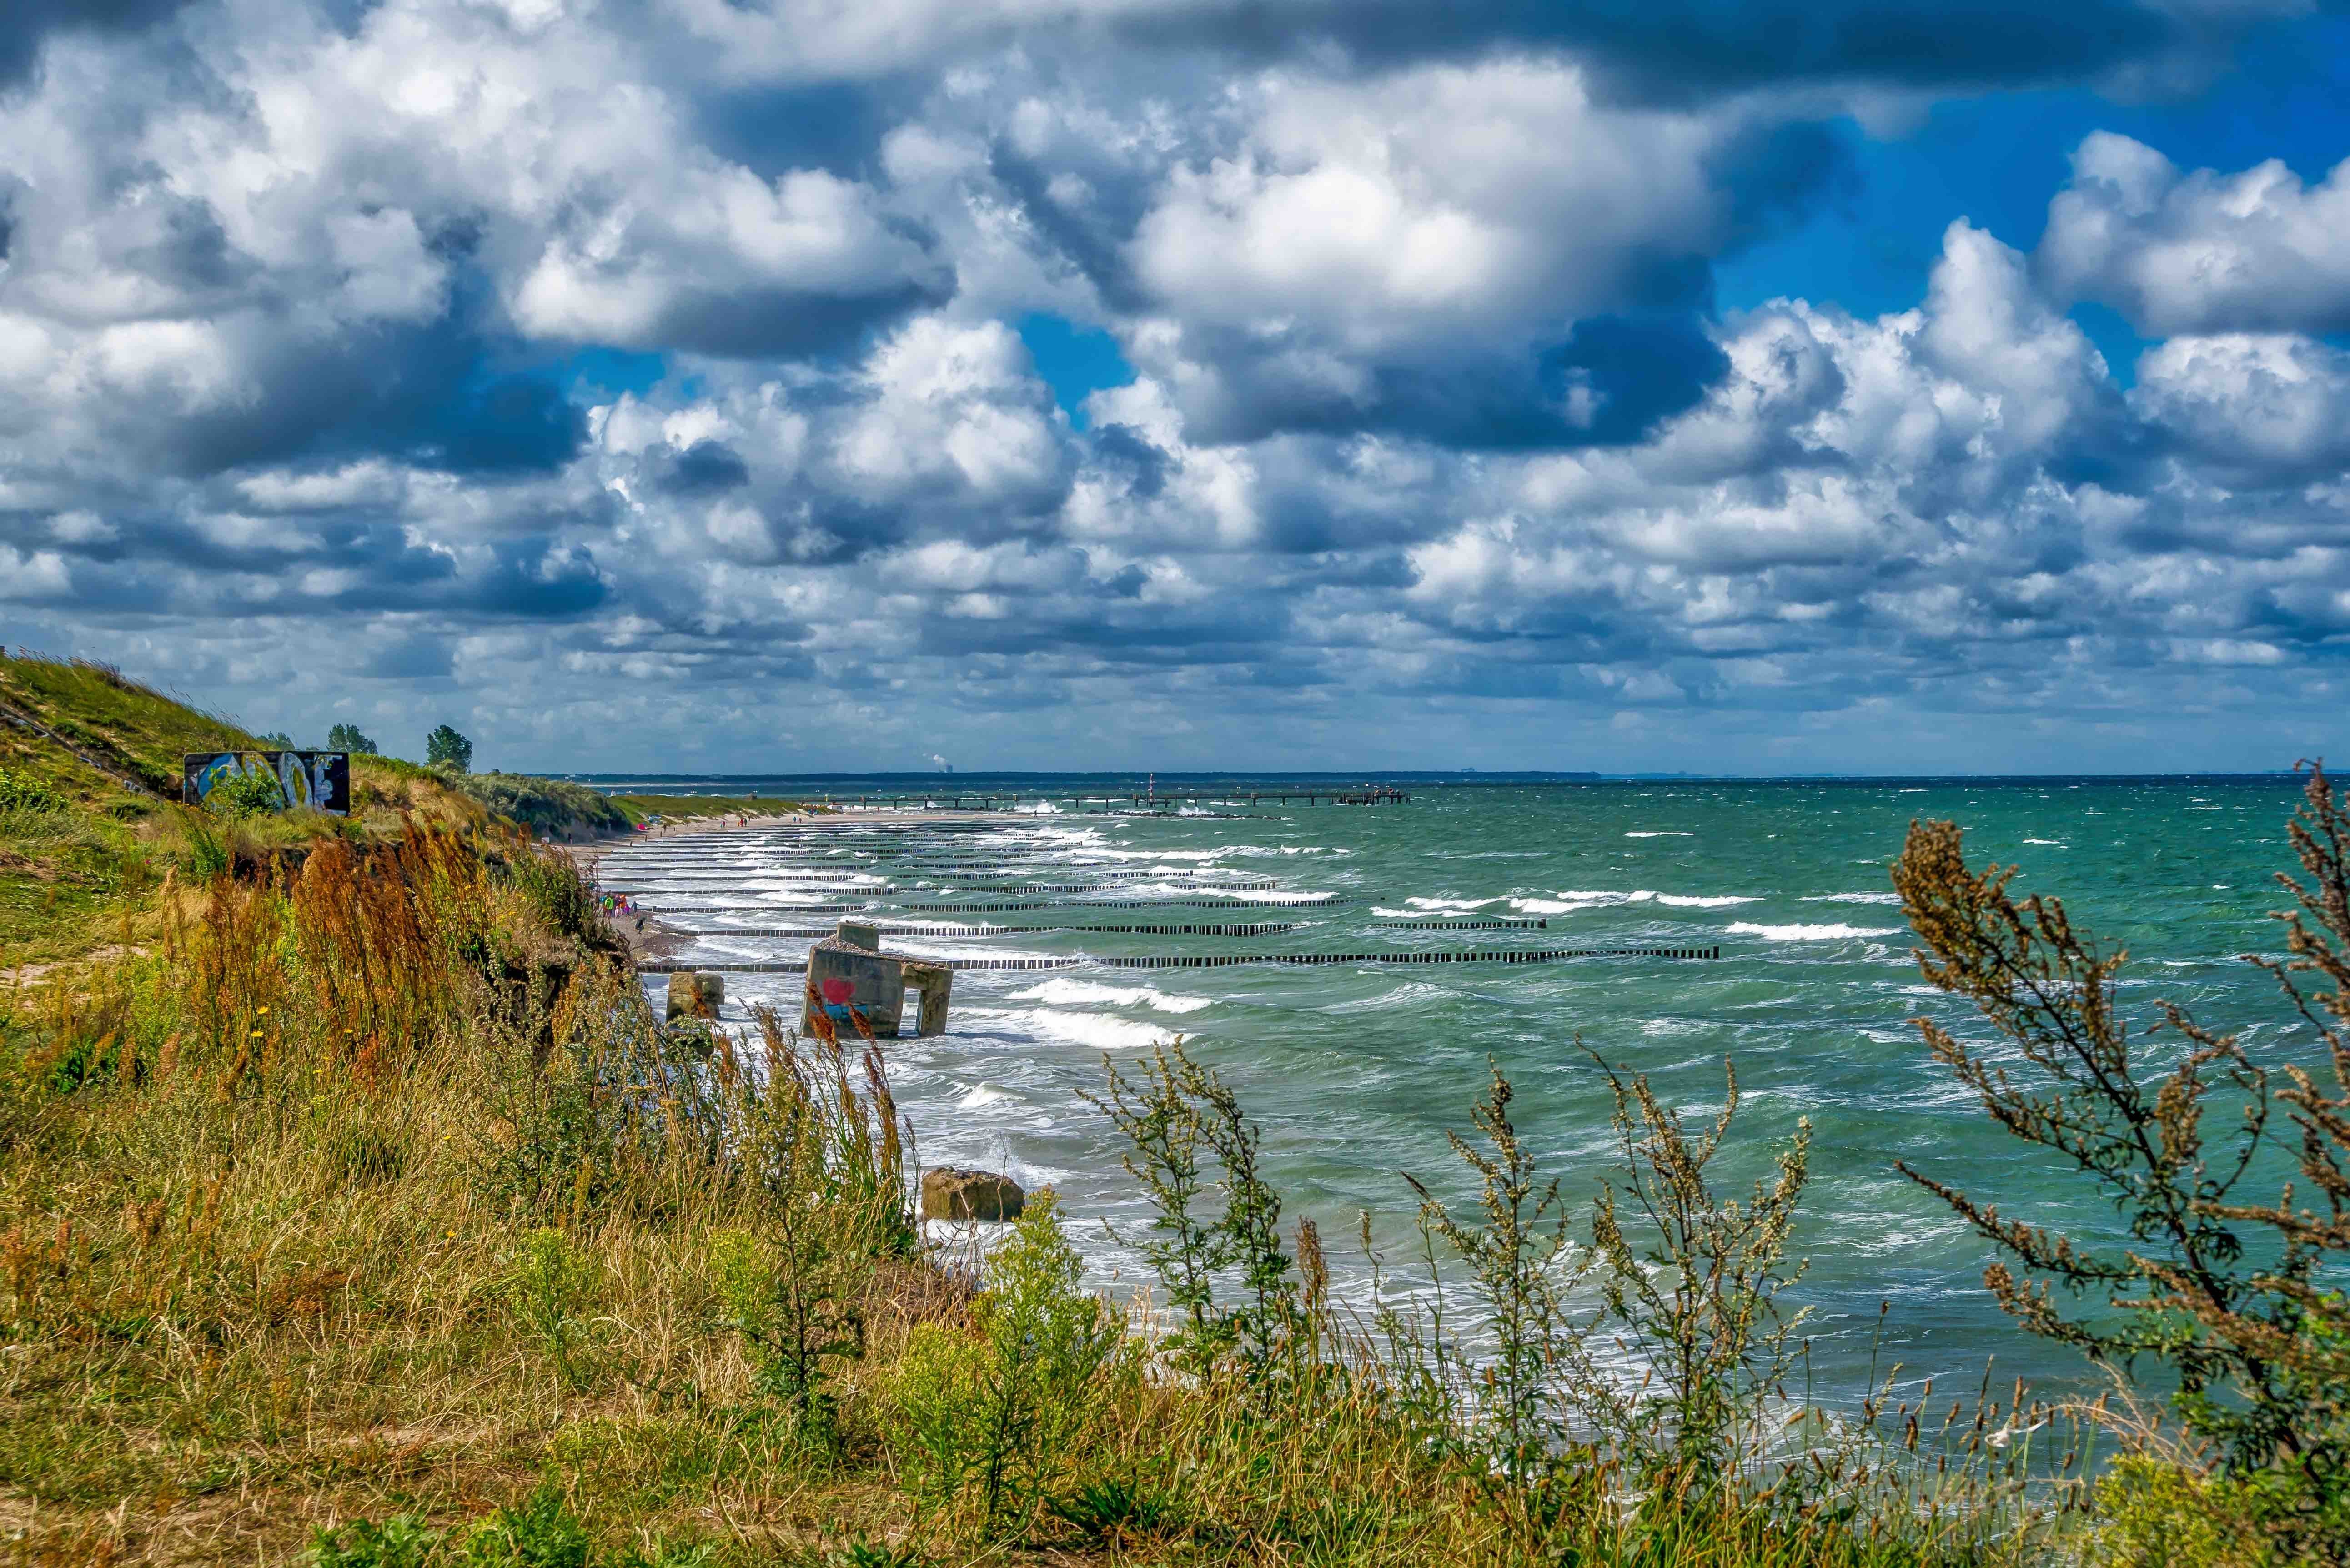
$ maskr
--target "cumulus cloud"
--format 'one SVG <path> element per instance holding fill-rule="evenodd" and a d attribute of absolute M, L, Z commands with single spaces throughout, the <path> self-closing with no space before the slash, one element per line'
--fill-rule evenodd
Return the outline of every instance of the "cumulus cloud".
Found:
<path fill-rule="evenodd" d="M 2091 137 L 2029 257 L 1955 213 L 1911 308 L 1866 315 L 1817 296 L 1720 309 L 1718 268 L 1858 178 L 1832 117 L 1913 113 L 1935 92 L 2054 82 L 2177 88 L 2265 8 L 2239 0 L 1887 6 L 1223 4 L 1223 0 L 709 0 L 608 7 L 564 0 L 210 0 L 39 17 L 0 86 L 0 630 L 206 690 L 300 733 L 345 717 L 395 737 L 451 718 L 510 763 L 854 764 L 890 749 L 994 762 L 1417 760 L 1471 748 L 1553 761 L 1553 739 L 1690 747 L 1674 763 L 1971 764 L 1965 737 L 2064 748 L 2093 714 L 2122 751 L 2184 711 L 2239 711 L 2251 676 L 2330 691 L 2332 642 L 2350 631 L 2350 358 L 2321 337 L 2343 321 L 2342 180 L 2183 171 L 2125 138 Z M 1070 393 L 1028 325 L 1043 315 L 1107 332 L 1130 379 Z M 2157 341 L 2125 388 L 2067 309 L 2111 303 Z"/>
<path fill-rule="evenodd" d="M 1708 255 L 1721 245 L 1731 203 L 1714 177 L 1717 161 L 1743 138 L 1737 116 L 1601 109 L 1574 65 L 1507 60 L 1470 67 L 1431 66 L 1366 82 L 1266 80 L 1234 145 L 1170 169 L 1124 250 L 1146 323 L 1131 336 L 1132 356 L 1175 389 L 1187 415 L 1208 434 L 1243 440 L 1282 429 L 1395 428 L 1483 444 L 1566 444 L 1636 435 L 1659 414 L 1688 404 L 1717 363 L 1672 320 L 1702 300 Z M 1617 343 L 1575 342 L 1575 324 L 1596 320 L 1589 335 Z M 1666 313 L 1662 324 L 1625 318 L 1637 312 Z"/>
<path fill-rule="evenodd" d="M 2319 334 L 2350 329 L 2350 160 L 2312 188 L 2273 158 L 2237 174 L 2181 171 L 2158 151 L 2125 136 L 2098 131 L 2074 152 L 2073 183 L 2054 199 L 2038 258 L 2054 288 L 2067 296 L 2099 300 L 2119 310 L 2146 336 L 2293 332 Z"/>
<path fill-rule="evenodd" d="M 2297 337 L 2239 335 L 2173 338 L 2148 350 L 2139 362 L 2133 401 L 2146 418 L 2174 436 L 2182 450 L 2242 487 L 2339 479 L 2350 463 L 2350 356 L 2329 345 Z"/>

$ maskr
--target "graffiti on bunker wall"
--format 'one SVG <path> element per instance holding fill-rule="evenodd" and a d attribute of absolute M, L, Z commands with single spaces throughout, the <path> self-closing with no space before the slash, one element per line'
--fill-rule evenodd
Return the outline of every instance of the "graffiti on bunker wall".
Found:
<path fill-rule="evenodd" d="M 349 753 L 340 751 L 268 751 L 188 753 L 183 756 L 182 803 L 200 805 L 208 793 L 226 779 L 257 772 L 274 774 L 286 809 L 311 809 L 337 815 L 348 815 L 349 805 Z"/>

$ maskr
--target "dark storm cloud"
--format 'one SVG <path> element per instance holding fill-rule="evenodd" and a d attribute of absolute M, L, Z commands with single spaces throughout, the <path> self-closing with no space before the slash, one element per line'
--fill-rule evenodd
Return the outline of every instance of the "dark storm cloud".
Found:
<path fill-rule="evenodd" d="M 4 20 L 0 20 L 0 90 L 22 81 L 31 75 L 42 47 L 51 36 L 62 33 L 130 32 L 148 26 L 184 9 L 191 0 L 13 0 Z"/>
<path fill-rule="evenodd" d="M 1678 102 L 1772 84 L 1860 80 L 1929 89 L 2033 84 L 2093 77 L 2181 51 L 2208 49 L 2227 36 L 2241 8 L 2222 5 L 2159 7 L 2132 0 L 2078 0 L 2060 5 L 2028 0 L 1962 0 L 1921 4 L 1880 0 L 1595 0 L 1572 5 L 1544 0 L 1464 0 L 1437 7 L 1404 0 L 1229 0 L 1146 13 L 1126 26 L 1138 38 L 1212 45 L 1262 57 L 1292 58 L 1318 42 L 1335 43 L 1365 66 L 1465 56 L 1494 48 L 1552 47 L 1584 53 L 1601 61 L 1617 90 L 1628 96 Z"/>
<path fill-rule="evenodd" d="M 253 389 L 245 399 L 177 420 L 136 409 L 116 410 L 131 436 L 186 472 L 200 473 L 310 459 L 383 454 L 459 473 L 496 475 L 552 472 L 577 455 L 584 432 L 584 417 L 555 382 L 540 374 L 501 372 L 494 347 L 455 321 L 360 327 L 322 339 L 277 335 L 266 319 L 251 319 Z"/>
<path fill-rule="evenodd" d="M 1089 438 L 1093 459 L 1104 471 L 1117 474 L 1128 493 L 1138 499 L 1147 500 L 1158 496 L 1165 487 L 1170 456 L 1132 426 L 1112 422 L 1095 428 Z"/>
<path fill-rule="evenodd" d="M 1194 421 L 1193 433 L 1206 442 L 1251 442 L 1290 431 L 1329 435 L 1367 431 L 1465 450 L 1559 451 L 1638 441 L 1661 421 L 1693 407 L 1727 369 L 1727 361 L 1695 317 L 1629 317 L 1608 315 L 1579 322 L 1566 341 L 1496 358 L 1464 354 L 1449 360 L 1369 365 L 1362 375 L 1336 387 L 1315 373 L 1317 364 L 1272 351 L 1242 332 L 1203 334 L 1190 353 L 1216 366 L 1227 383 L 1222 396 Z"/>
<path fill-rule="evenodd" d="M 721 441 L 704 440 L 671 457 L 664 458 L 652 481 L 668 493 L 688 497 L 720 493 L 749 483 L 750 471 L 741 456 Z"/>
<path fill-rule="evenodd" d="M 857 347 L 871 334 L 920 309 L 941 304 L 952 295 L 951 275 L 943 272 L 921 280 L 875 280 L 870 291 L 839 294 L 801 292 L 791 288 L 713 290 L 682 287 L 671 298 L 648 338 L 662 347 L 728 358 L 785 358 L 834 355 Z"/>

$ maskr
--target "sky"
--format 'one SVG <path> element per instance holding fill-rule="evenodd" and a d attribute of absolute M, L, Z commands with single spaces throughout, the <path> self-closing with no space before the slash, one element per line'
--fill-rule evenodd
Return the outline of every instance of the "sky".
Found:
<path fill-rule="evenodd" d="M 552 771 L 1456 768 L 1804 773 L 2248 771 L 2341 752 L 2350 656 L 2350 5 L 2316 0 L 15 0 L 0 44 L 0 642 L 93 659 L 308 744 L 345 721 L 407 756 L 442 722 L 474 739 L 477 766 Z"/>

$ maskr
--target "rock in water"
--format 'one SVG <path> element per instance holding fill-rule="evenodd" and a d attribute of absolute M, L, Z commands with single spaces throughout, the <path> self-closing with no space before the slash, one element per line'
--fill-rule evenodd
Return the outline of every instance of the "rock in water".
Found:
<path fill-rule="evenodd" d="M 669 978 L 665 1017 L 671 1022 L 700 1016 L 700 991 L 697 976 L 690 971 L 677 971 L 671 972 Z"/>
<path fill-rule="evenodd" d="M 939 1167 L 924 1172 L 920 1187 L 922 1218 L 952 1220 L 1010 1220 L 1019 1218 L 1024 1208 L 1024 1192 L 1021 1187 L 1008 1178 L 990 1173 Z"/>
<path fill-rule="evenodd" d="M 695 976 L 700 1007 L 700 1016 L 715 1019 L 724 998 L 724 981 L 723 974 L 715 971 L 698 971 Z"/>

